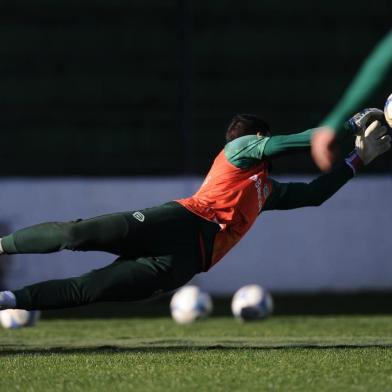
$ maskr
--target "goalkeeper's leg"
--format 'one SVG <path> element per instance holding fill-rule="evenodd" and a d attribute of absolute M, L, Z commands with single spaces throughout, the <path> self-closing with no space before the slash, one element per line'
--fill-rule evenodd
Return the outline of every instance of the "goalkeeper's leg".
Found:
<path fill-rule="evenodd" d="M 30 310 L 35 309 L 41 310 L 70 307 L 105 301 L 130 301 L 146 299 L 160 293 L 170 291 L 186 283 L 200 270 L 200 260 L 196 255 L 174 256 L 140 258 L 135 260 L 128 260 L 120 258 L 107 267 L 92 271 L 79 277 L 57 280 L 53 280 L 34 284 L 12 292 L 16 299 L 16 306 L 12 307 Z"/>
<path fill-rule="evenodd" d="M 130 258 L 136 258 L 140 256 L 151 256 L 173 254 L 181 249 L 186 250 L 195 246 L 201 233 L 207 232 L 214 234 L 219 228 L 216 224 L 207 221 L 192 213 L 176 202 L 169 202 L 157 207 L 150 208 L 135 212 L 124 212 L 105 215 L 94 218 L 69 222 L 55 222 L 43 223 L 19 230 L 1 239 L 0 246 L 6 254 L 27 253 L 47 253 L 59 251 L 63 249 L 87 251 L 104 251 L 119 255 L 126 255 Z M 211 237 L 210 233 L 206 236 Z"/>
<path fill-rule="evenodd" d="M 6 236 L 1 239 L 1 245 L 3 252 L 8 254 L 25 253 L 49 253 L 59 251 L 64 249 L 85 251 L 90 250 L 106 251 L 116 254 L 121 254 L 121 245 L 128 233 L 128 222 L 126 217 L 126 213 L 115 213 L 84 220 L 80 220 L 68 222 L 52 222 L 44 223 L 25 228 Z"/>

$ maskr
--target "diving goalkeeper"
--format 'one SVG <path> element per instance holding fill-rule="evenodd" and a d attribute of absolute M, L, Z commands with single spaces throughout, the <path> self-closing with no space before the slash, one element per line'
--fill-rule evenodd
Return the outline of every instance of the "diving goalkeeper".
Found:
<path fill-rule="evenodd" d="M 309 183 L 280 183 L 269 177 L 270 162 L 278 155 L 309 148 L 314 129 L 296 134 L 271 136 L 269 125 L 256 115 L 236 115 L 226 131 L 226 145 L 216 158 L 200 189 L 191 197 L 169 202 L 160 206 L 137 211 L 129 211 L 69 222 L 48 222 L 22 229 L 0 239 L 0 252 L 7 254 L 36 253 L 49 253 L 66 249 L 76 251 L 105 251 L 119 256 L 112 264 L 77 277 L 47 281 L 27 286 L 19 290 L 0 292 L 0 308 L 47 309 L 70 307 L 104 301 L 129 301 L 145 299 L 178 288 L 190 280 L 195 274 L 206 271 L 223 258 L 226 253 L 237 244 L 253 224 L 261 212 L 274 209 L 283 210 L 309 206 L 319 206 L 354 176 L 359 169 L 389 149 L 391 140 L 386 128 L 380 124 L 380 110 L 370 109 L 350 120 L 345 132 L 358 134 L 354 151 L 344 161 L 328 174 L 324 174 Z"/>

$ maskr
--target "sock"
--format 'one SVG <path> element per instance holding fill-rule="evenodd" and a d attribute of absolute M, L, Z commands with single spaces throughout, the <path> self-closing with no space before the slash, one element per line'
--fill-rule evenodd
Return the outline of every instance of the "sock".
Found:
<path fill-rule="evenodd" d="M 14 294 L 10 291 L 3 291 L 1 292 L 0 293 L 0 309 L 6 309 L 15 308 L 16 306 L 16 298 Z"/>

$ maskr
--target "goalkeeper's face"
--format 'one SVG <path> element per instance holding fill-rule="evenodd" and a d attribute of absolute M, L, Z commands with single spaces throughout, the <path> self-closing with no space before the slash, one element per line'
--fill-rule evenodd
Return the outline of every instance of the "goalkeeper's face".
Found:
<path fill-rule="evenodd" d="M 256 134 L 262 136 L 270 136 L 270 129 L 268 123 L 266 122 L 260 117 L 256 115 L 248 114 L 238 114 L 233 117 L 230 123 L 226 132 L 226 143 L 227 143 L 237 138 L 242 136 Z"/>

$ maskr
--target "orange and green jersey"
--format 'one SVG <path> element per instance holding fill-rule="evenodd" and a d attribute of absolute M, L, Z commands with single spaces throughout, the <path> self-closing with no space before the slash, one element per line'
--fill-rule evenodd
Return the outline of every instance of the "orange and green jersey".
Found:
<path fill-rule="evenodd" d="M 211 168 L 200 188 L 193 196 L 177 201 L 191 212 L 220 225 L 221 229 L 215 237 L 211 259 L 206 267 L 208 269 L 217 262 L 233 247 L 237 244 L 254 223 L 257 217 L 263 210 L 296 208 L 306 205 L 315 205 L 313 200 L 332 195 L 353 175 L 351 170 L 346 164 L 335 179 L 328 174 L 323 176 L 325 180 L 315 181 L 311 193 L 307 193 L 310 184 L 282 184 L 270 178 L 268 170 L 270 159 L 278 155 L 294 149 L 308 148 L 314 129 L 297 134 L 268 137 L 249 135 L 238 138 L 227 144 L 215 159 Z M 306 191 L 301 185 L 308 185 Z M 320 188 L 320 194 L 314 188 Z M 332 185 L 325 186 L 325 181 Z"/>
<path fill-rule="evenodd" d="M 197 193 L 190 198 L 179 200 L 182 205 L 192 212 L 208 220 L 218 223 L 222 229 L 216 236 L 213 249 L 212 264 L 214 264 L 219 260 L 239 241 L 252 225 L 263 206 L 271 191 L 271 184 L 268 180 L 268 163 L 262 159 L 255 165 L 246 169 L 235 167 L 227 158 L 223 149 L 215 160 L 205 180 Z"/>

